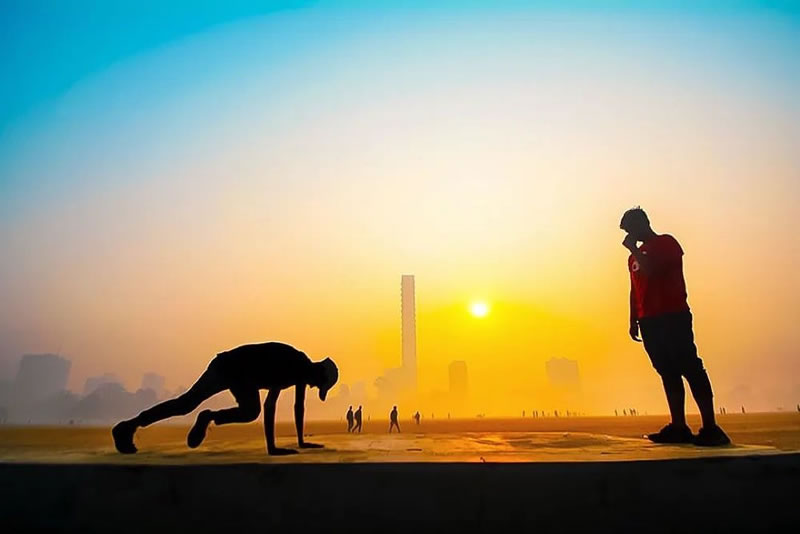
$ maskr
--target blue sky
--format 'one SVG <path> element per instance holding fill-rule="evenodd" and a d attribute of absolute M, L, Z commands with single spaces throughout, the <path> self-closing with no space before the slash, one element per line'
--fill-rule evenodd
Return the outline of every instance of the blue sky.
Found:
<path fill-rule="evenodd" d="M 0 6 L 0 70 L 5 81 L 0 87 L 0 132 L 9 122 L 20 118 L 43 103 L 56 98 L 81 78 L 102 70 L 121 59 L 221 24 L 252 16 L 306 8 L 323 8 L 336 17 L 337 10 L 374 12 L 420 9 L 431 11 L 498 10 L 532 11 L 539 10 L 580 11 L 663 12 L 708 15 L 739 13 L 771 13 L 796 19 L 800 8 L 798 2 L 638 2 L 513 2 L 265 2 L 248 0 L 200 1 L 121 0 L 110 2 L 99 0 L 44 1 L 40 0 L 4 0 Z"/>

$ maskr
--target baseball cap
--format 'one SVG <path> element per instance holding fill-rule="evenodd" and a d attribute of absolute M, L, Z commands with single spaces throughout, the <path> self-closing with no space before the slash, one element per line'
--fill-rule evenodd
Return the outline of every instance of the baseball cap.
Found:
<path fill-rule="evenodd" d="M 325 401 L 328 391 L 335 385 L 338 380 L 338 369 L 335 363 L 328 356 L 322 361 L 318 363 L 322 366 L 323 376 L 323 380 L 319 387 L 319 396 L 322 401 Z"/>

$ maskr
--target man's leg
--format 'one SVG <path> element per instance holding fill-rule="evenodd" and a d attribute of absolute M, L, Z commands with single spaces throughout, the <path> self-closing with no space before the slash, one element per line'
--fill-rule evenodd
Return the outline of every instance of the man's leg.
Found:
<path fill-rule="evenodd" d="M 701 415 L 702 423 L 703 427 L 714 427 L 716 424 L 713 401 L 713 392 L 710 380 L 701 360 L 697 357 L 697 362 L 687 371 L 685 375 Z"/>
<path fill-rule="evenodd" d="M 190 389 L 178 397 L 164 401 L 142 412 L 134 418 L 118 423 L 112 430 L 112 436 L 118 451 L 124 453 L 136 453 L 136 448 L 133 442 L 133 437 L 137 428 L 148 426 L 154 423 L 174 416 L 185 415 L 191 412 L 205 400 L 226 388 L 211 364 Z"/>
<path fill-rule="evenodd" d="M 666 396 L 670 413 L 672 423 L 677 426 L 686 426 L 685 411 L 685 390 L 682 375 L 669 373 L 665 375 L 661 375 L 662 382 Z"/>
<path fill-rule="evenodd" d="M 646 435 L 650 440 L 657 443 L 690 443 L 692 439 L 691 431 L 686 424 L 685 415 L 685 390 L 679 366 L 675 360 L 669 318 L 665 316 L 640 320 L 640 329 L 644 346 L 653 366 L 661 378 L 670 413 L 671 423 L 663 428 L 658 432 Z M 633 409 L 629 412 L 633 416 Z"/>
<path fill-rule="evenodd" d="M 675 350 L 680 360 L 683 374 L 686 378 L 699 409 L 704 427 L 712 427 L 716 426 L 713 402 L 713 393 L 708 375 L 698 354 L 694 339 L 692 325 L 692 317 L 689 312 L 676 317 L 673 328 L 673 336 L 675 344 Z"/>
<path fill-rule="evenodd" d="M 255 388 L 247 388 L 241 389 L 235 388 L 230 391 L 238 403 L 237 407 L 215 411 L 209 410 L 204 410 L 198 414 L 196 421 L 187 436 L 187 443 L 190 448 L 197 448 L 205 438 L 208 425 L 213 422 L 217 425 L 221 425 L 233 423 L 244 423 L 256 420 L 261 412 L 259 390 Z"/>

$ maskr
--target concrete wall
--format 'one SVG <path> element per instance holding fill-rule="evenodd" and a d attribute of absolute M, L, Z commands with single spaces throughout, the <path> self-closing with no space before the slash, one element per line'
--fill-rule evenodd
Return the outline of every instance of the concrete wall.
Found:
<path fill-rule="evenodd" d="M 464 528 L 468 532 L 492 532 L 523 528 L 525 532 L 619 531 L 666 532 L 795 531 L 798 525 L 796 498 L 800 473 L 800 455 L 720 459 L 606 463 L 529 464 L 256 464 L 175 466 L 0 464 L 0 515 L 4 532 L 24 532 L 43 528 L 87 532 L 231 532 L 235 530 L 265 532 L 449 532 Z"/>

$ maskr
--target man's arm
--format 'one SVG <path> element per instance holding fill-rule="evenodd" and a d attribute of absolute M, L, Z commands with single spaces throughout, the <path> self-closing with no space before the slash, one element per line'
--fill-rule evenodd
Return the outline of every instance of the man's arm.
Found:
<path fill-rule="evenodd" d="M 304 408 L 306 384 L 297 384 L 295 387 L 296 395 L 294 409 L 294 415 L 299 448 L 322 448 L 322 445 L 305 442 L 303 437 L 304 419 Z"/>
<path fill-rule="evenodd" d="M 630 298 L 629 333 L 632 339 L 637 342 L 641 342 L 639 335 L 638 315 L 633 285 L 633 283 L 631 280 Z"/>
<path fill-rule="evenodd" d="M 276 407 L 277 401 L 280 394 L 280 389 L 269 389 L 264 405 L 264 427 L 268 455 L 280 455 L 295 454 L 297 451 L 290 449 L 283 449 L 275 447 L 275 438 L 274 427 Z"/>
<path fill-rule="evenodd" d="M 622 243 L 625 248 L 629 250 L 638 264 L 640 269 L 645 276 L 649 275 L 651 271 L 651 263 L 650 258 L 640 250 L 635 239 L 628 233 Z"/>

